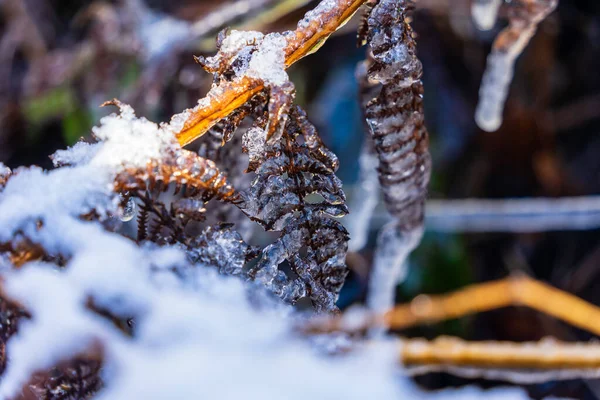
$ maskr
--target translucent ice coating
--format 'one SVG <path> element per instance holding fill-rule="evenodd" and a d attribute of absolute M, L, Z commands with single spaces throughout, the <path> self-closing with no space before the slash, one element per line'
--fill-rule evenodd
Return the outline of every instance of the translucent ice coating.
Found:
<path fill-rule="evenodd" d="M 494 42 L 492 50 L 487 59 L 487 65 L 482 80 L 479 93 L 479 101 L 475 114 L 475 121 L 480 128 L 489 132 L 497 130 L 502 125 L 502 115 L 507 94 L 513 77 L 515 62 L 517 58 L 528 44 L 535 32 L 539 23 L 556 8 L 558 0 L 518 0 L 511 4 L 509 10 L 509 24 L 498 36 Z"/>
<path fill-rule="evenodd" d="M 471 6 L 471 13 L 474 21 L 477 27 L 482 30 L 489 30 L 493 28 L 496 22 L 499 9 L 502 4 L 504 0 L 473 0 Z"/>
<path fill-rule="evenodd" d="M 395 222 L 381 231 L 378 241 L 367 303 L 377 311 L 383 311 L 392 306 L 394 289 L 408 254 L 418 245 L 422 231 L 426 190 L 430 175 L 431 163 L 428 147 L 428 135 L 425 127 L 422 98 L 423 88 L 421 80 L 422 66 L 416 55 L 416 44 L 406 17 L 409 7 L 408 1 L 382 0 L 373 9 L 367 21 L 368 27 L 367 37 L 372 51 L 372 62 L 368 69 L 369 77 L 382 85 L 379 94 L 366 105 L 366 116 L 379 162 L 379 180 L 387 209 L 395 217 Z"/>

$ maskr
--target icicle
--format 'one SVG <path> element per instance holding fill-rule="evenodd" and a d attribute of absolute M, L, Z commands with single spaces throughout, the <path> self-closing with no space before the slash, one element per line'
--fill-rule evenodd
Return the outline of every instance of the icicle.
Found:
<path fill-rule="evenodd" d="M 479 94 L 479 101 L 475 114 L 475 121 L 480 128 L 489 132 L 497 130 L 502 123 L 502 115 L 505 102 L 513 75 L 516 58 L 520 55 L 534 34 L 539 23 L 551 12 L 556 8 L 558 0 L 539 0 L 532 3 L 513 5 L 514 9 L 509 17 L 509 26 L 500 33 L 494 42 L 492 51 L 488 57 L 486 69 L 483 76 Z"/>
<path fill-rule="evenodd" d="M 378 164 L 377 156 L 366 142 L 363 146 L 359 160 L 359 181 L 354 190 L 347 223 L 347 227 L 350 234 L 349 251 L 356 252 L 361 250 L 365 245 L 368 239 L 369 227 L 369 223 L 379 200 L 379 188 L 377 168 Z"/>
<path fill-rule="evenodd" d="M 422 226 L 407 230 L 404 230 L 398 226 L 396 222 L 392 222 L 384 226 L 380 232 L 378 237 L 377 244 L 369 286 L 369 296 L 367 300 L 369 308 L 378 313 L 391 309 L 395 302 L 395 288 L 399 281 L 403 280 L 406 274 L 406 262 L 409 254 L 417 247 L 421 240 L 423 234 L 423 230 Z"/>
<path fill-rule="evenodd" d="M 499 9 L 503 2 L 503 0 L 473 0 L 471 7 L 471 12 L 474 22 L 478 29 L 483 30 L 489 30 L 493 28 L 496 22 Z"/>

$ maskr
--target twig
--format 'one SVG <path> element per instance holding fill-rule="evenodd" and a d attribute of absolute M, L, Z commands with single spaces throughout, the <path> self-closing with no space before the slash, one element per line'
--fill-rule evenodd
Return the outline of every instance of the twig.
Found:
<path fill-rule="evenodd" d="M 522 384 L 580 378 L 600 378 L 600 346 L 599 342 L 579 343 L 565 343 L 547 337 L 538 342 L 519 343 L 487 341 L 481 342 L 469 342 L 450 337 L 441 337 L 431 341 L 420 339 L 404 339 L 401 346 L 400 359 L 409 375 L 418 375 L 434 372 L 444 372 L 468 378 L 482 378 L 507 381 Z"/>
<path fill-rule="evenodd" d="M 600 309 L 592 304 L 585 301 L 575 296 L 525 276 L 517 276 L 495 281 L 469 286 L 449 295 L 434 296 L 420 295 L 408 304 L 398 306 L 391 310 L 382 317 L 385 325 L 393 329 L 400 329 L 424 323 L 431 323 L 504 307 L 518 305 L 528 307 L 554 317 L 600 336 Z"/>
<path fill-rule="evenodd" d="M 366 314 L 362 320 L 350 327 L 344 317 L 313 321 L 302 329 L 306 332 L 329 332 L 338 330 L 351 331 L 363 330 L 375 325 L 385 326 L 391 329 L 403 329 L 426 323 L 432 323 L 509 306 L 525 306 L 549 315 L 600 336 L 600 308 L 575 296 L 525 276 L 515 276 L 500 280 L 468 286 L 450 294 L 433 296 L 427 295 L 420 295 L 407 304 L 398 305 L 386 313 L 378 315 Z"/>
<path fill-rule="evenodd" d="M 220 120 L 245 103 L 264 88 L 263 83 L 259 80 L 247 77 L 243 77 L 233 81 L 224 83 L 213 88 L 195 109 L 191 110 L 182 129 L 177 133 L 177 138 L 182 145 L 188 144 L 203 134 Z M 287 39 L 287 45 L 285 49 L 285 65 L 288 67 L 303 57 L 316 51 L 330 35 L 346 23 L 366 0 L 338 0 L 334 7 L 330 8 L 324 7 L 321 13 L 312 16 L 310 20 L 302 20 L 295 31 L 291 32 Z"/>
<path fill-rule="evenodd" d="M 593 229 L 600 226 L 600 196 L 581 196 L 579 197 L 543 198 L 498 199 L 431 200 L 427 202 L 426 213 L 426 222 L 427 228 L 439 231 L 497 231 L 520 232 L 535 232 L 553 230 L 580 230 Z"/>
<path fill-rule="evenodd" d="M 600 346 L 599 342 L 577 343 L 568 343 L 546 338 L 538 342 L 517 343 L 492 341 L 470 342 L 454 337 L 443 336 L 431 341 L 420 339 L 405 339 L 402 344 L 401 355 L 402 362 L 407 365 L 416 364 L 441 364 L 464 365 L 492 368 L 533 368 L 537 369 L 590 368 L 600 368 Z"/>

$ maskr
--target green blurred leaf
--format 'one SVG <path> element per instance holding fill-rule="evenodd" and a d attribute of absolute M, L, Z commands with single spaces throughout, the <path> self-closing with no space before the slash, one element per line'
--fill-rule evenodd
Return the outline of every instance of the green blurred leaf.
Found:
<path fill-rule="evenodd" d="M 89 133 L 93 124 L 92 115 L 84 109 L 77 109 L 67 115 L 66 115 L 62 122 L 62 132 L 65 143 L 70 146 L 79 140 L 80 137 L 85 136 Z"/>
<path fill-rule="evenodd" d="M 49 119 L 53 118 L 60 117 L 71 112 L 75 109 L 78 102 L 76 97 L 71 88 L 66 86 L 54 88 L 37 96 L 25 99 L 23 107 L 27 121 L 34 126 L 38 126 Z"/>

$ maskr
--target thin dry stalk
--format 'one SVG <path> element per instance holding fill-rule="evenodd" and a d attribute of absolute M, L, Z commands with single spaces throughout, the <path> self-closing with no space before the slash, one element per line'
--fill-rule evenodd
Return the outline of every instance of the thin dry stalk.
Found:
<path fill-rule="evenodd" d="M 444 336 L 431 341 L 423 339 L 407 339 L 403 340 L 400 358 L 405 365 L 436 364 L 445 364 L 457 366 L 471 366 L 491 368 L 540 369 L 579 369 L 600 368 L 600 344 L 596 342 L 582 343 L 566 343 L 547 338 L 537 342 L 518 343 L 493 341 L 469 342 L 458 338 Z"/>
<path fill-rule="evenodd" d="M 403 329 L 426 323 L 433 323 L 509 306 L 525 306 L 549 315 L 600 336 L 600 308 L 575 296 L 525 276 L 514 276 L 505 279 L 468 286 L 453 293 L 435 296 L 420 295 L 408 303 L 399 305 L 382 315 L 366 314 L 360 323 L 354 323 L 350 326 L 344 317 L 314 321 L 302 328 L 305 332 L 358 331 L 377 325 L 382 325 L 392 329 Z"/>
<path fill-rule="evenodd" d="M 400 329 L 424 323 L 430 323 L 509 306 L 525 306 L 549 315 L 600 336 L 600 308 L 593 305 L 575 296 L 525 276 L 518 276 L 491 282 L 470 286 L 448 295 L 434 296 L 422 295 L 418 296 L 408 304 L 398 306 L 391 310 L 383 316 L 383 322 L 392 329 Z"/>

